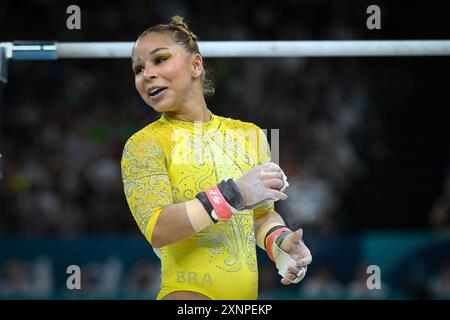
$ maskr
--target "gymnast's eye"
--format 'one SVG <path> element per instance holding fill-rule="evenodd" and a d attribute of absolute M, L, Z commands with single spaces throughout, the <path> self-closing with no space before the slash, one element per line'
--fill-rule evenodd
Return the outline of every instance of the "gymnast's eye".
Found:
<path fill-rule="evenodd" d="M 154 64 L 157 65 L 161 63 L 162 62 L 166 61 L 169 57 L 169 55 L 159 55 L 161 56 L 157 56 L 154 60 Z"/>
<path fill-rule="evenodd" d="M 133 69 L 134 74 L 137 75 L 143 71 L 145 69 L 141 66 L 135 66 Z"/>

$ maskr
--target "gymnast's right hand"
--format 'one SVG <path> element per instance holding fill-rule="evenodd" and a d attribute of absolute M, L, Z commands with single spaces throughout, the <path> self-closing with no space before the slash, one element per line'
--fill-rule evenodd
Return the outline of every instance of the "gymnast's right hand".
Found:
<path fill-rule="evenodd" d="M 245 209 L 252 209 L 259 206 L 265 202 L 271 200 L 275 201 L 287 199 L 287 195 L 282 191 L 288 186 L 287 179 L 282 169 L 276 164 L 272 162 L 268 162 L 254 167 L 236 181 L 236 183 L 244 199 Z"/>

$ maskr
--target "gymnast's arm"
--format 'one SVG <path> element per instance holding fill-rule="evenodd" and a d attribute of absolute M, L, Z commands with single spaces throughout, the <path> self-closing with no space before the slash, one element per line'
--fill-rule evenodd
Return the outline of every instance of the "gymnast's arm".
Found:
<path fill-rule="evenodd" d="M 122 178 L 127 201 L 134 218 L 145 237 L 156 249 L 187 238 L 202 230 L 212 223 L 231 219 L 234 209 L 240 210 L 251 208 L 267 199 L 283 200 L 288 197 L 279 190 L 283 183 L 278 165 L 270 162 L 254 167 L 234 182 L 230 179 L 221 181 L 218 185 L 197 194 L 194 199 L 181 203 L 173 204 L 172 190 L 168 173 L 165 153 L 158 140 L 136 135 L 129 139 L 125 145 L 121 160 Z M 222 198 L 217 206 L 217 194 Z"/>
<path fill-rule="evenodd" d="M 307 266 L 312 262 L 312 256 L 310 251 L 302 240 L 303 230 L 300 228 L 294 232 L 287 228 L 281 216 L 273 210 L 255 219 L 255 232 L 257 245 L 267 252 L 270 259 L 275 263 L 280 275 L 282 276 L 281 283 L 285 285 L 295 284 L 301 281 L 306 276 Z"/>
<path fill-rule="evenodd" d="M 166 166 L 166 160 L 164 151 L 157 141 L 152 142 L 147 139 L 140 143 L 139 136 L 130 138 L 124 149 L 121 162 L 122 176 L 126 198 L 131 211 L 141 231 L 154 247 L 159 248 L 187 238 L 202 230 L 212 223 L 231 219 L 233 211 L 229 206 L 238 210 L 251 208 L 266 199 L 283 200 L 288 197 L 278 189 L 283 185 L 279 166 L 270 162 L 252 168 L 235 182 L 230 179 L 226 181 L 222 181 L 217 185 L 196 195 L 194 199 L 181 203 L 174 204 L 170 182 Z M 220 211 L 216 204 L 212 205 L 210 199 L 212 190 L 224 197 L 222 203 L 230 210 L 227 215 Z"/>
<path fill-rule="evenodd" d="M 132 214 L 141 231 L 153 247 L 158 248 L 184 239 L 191 236 L 195 233 L 186 211 L 186 202 L 174 204 L 169 176 L 167 171 L 166 158 L 164 150 L 156 137 L 150 137 L 135 133 L 126 143 L 122 154 L 121 165 L 122 177 L 126 199 Z M 187 201 L 197 207 L 202 207 L 198 199 Z"/>

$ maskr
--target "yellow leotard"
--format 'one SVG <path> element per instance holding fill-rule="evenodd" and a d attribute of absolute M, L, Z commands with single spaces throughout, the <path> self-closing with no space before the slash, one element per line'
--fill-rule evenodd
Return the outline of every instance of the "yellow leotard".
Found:
<path fill-rule="evenodd" d="M 121 163 L 123 180 L 126 197 L 131 211 L 140 229 L 149 242 L 158 217 L 164 207 L 170 204 L 179 203 L 194 199 L 196 194 L 217 184 L 222 180 L 228 178 L 238 179 L 252 167 L 270 160 L 270 149 L 264 132 L 254 124 L 215 115 L 211 113 L 211 121 L 196 123 L 181 121 L 164 114 L 157 120 L 133 135 L 125 145 Z M 257 208 L 234 213 L 232 220 L 210 225 L 200 232 L 184 240 L 160 248 L 162 286 L 156 299 L 160 299 L 174 291 L 194 291 L 207 296 L 212 299 L 256 299 L 258 294 L 258 279 L 255 240 L 253 220 L 274 210 L 274 203 L 270 201 Z"/>

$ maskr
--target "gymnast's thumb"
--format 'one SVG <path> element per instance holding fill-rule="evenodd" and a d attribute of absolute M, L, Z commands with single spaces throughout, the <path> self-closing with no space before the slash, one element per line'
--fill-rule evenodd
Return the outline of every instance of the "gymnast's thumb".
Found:
<path fill-rule="evenodd" d="M 291 239 L 292 241 L 292 242 L 296 243 L 300 241 L 302 238 L 303 233 L 303 229 L 301 228 L 300 228 L 294 232 Z"/>

